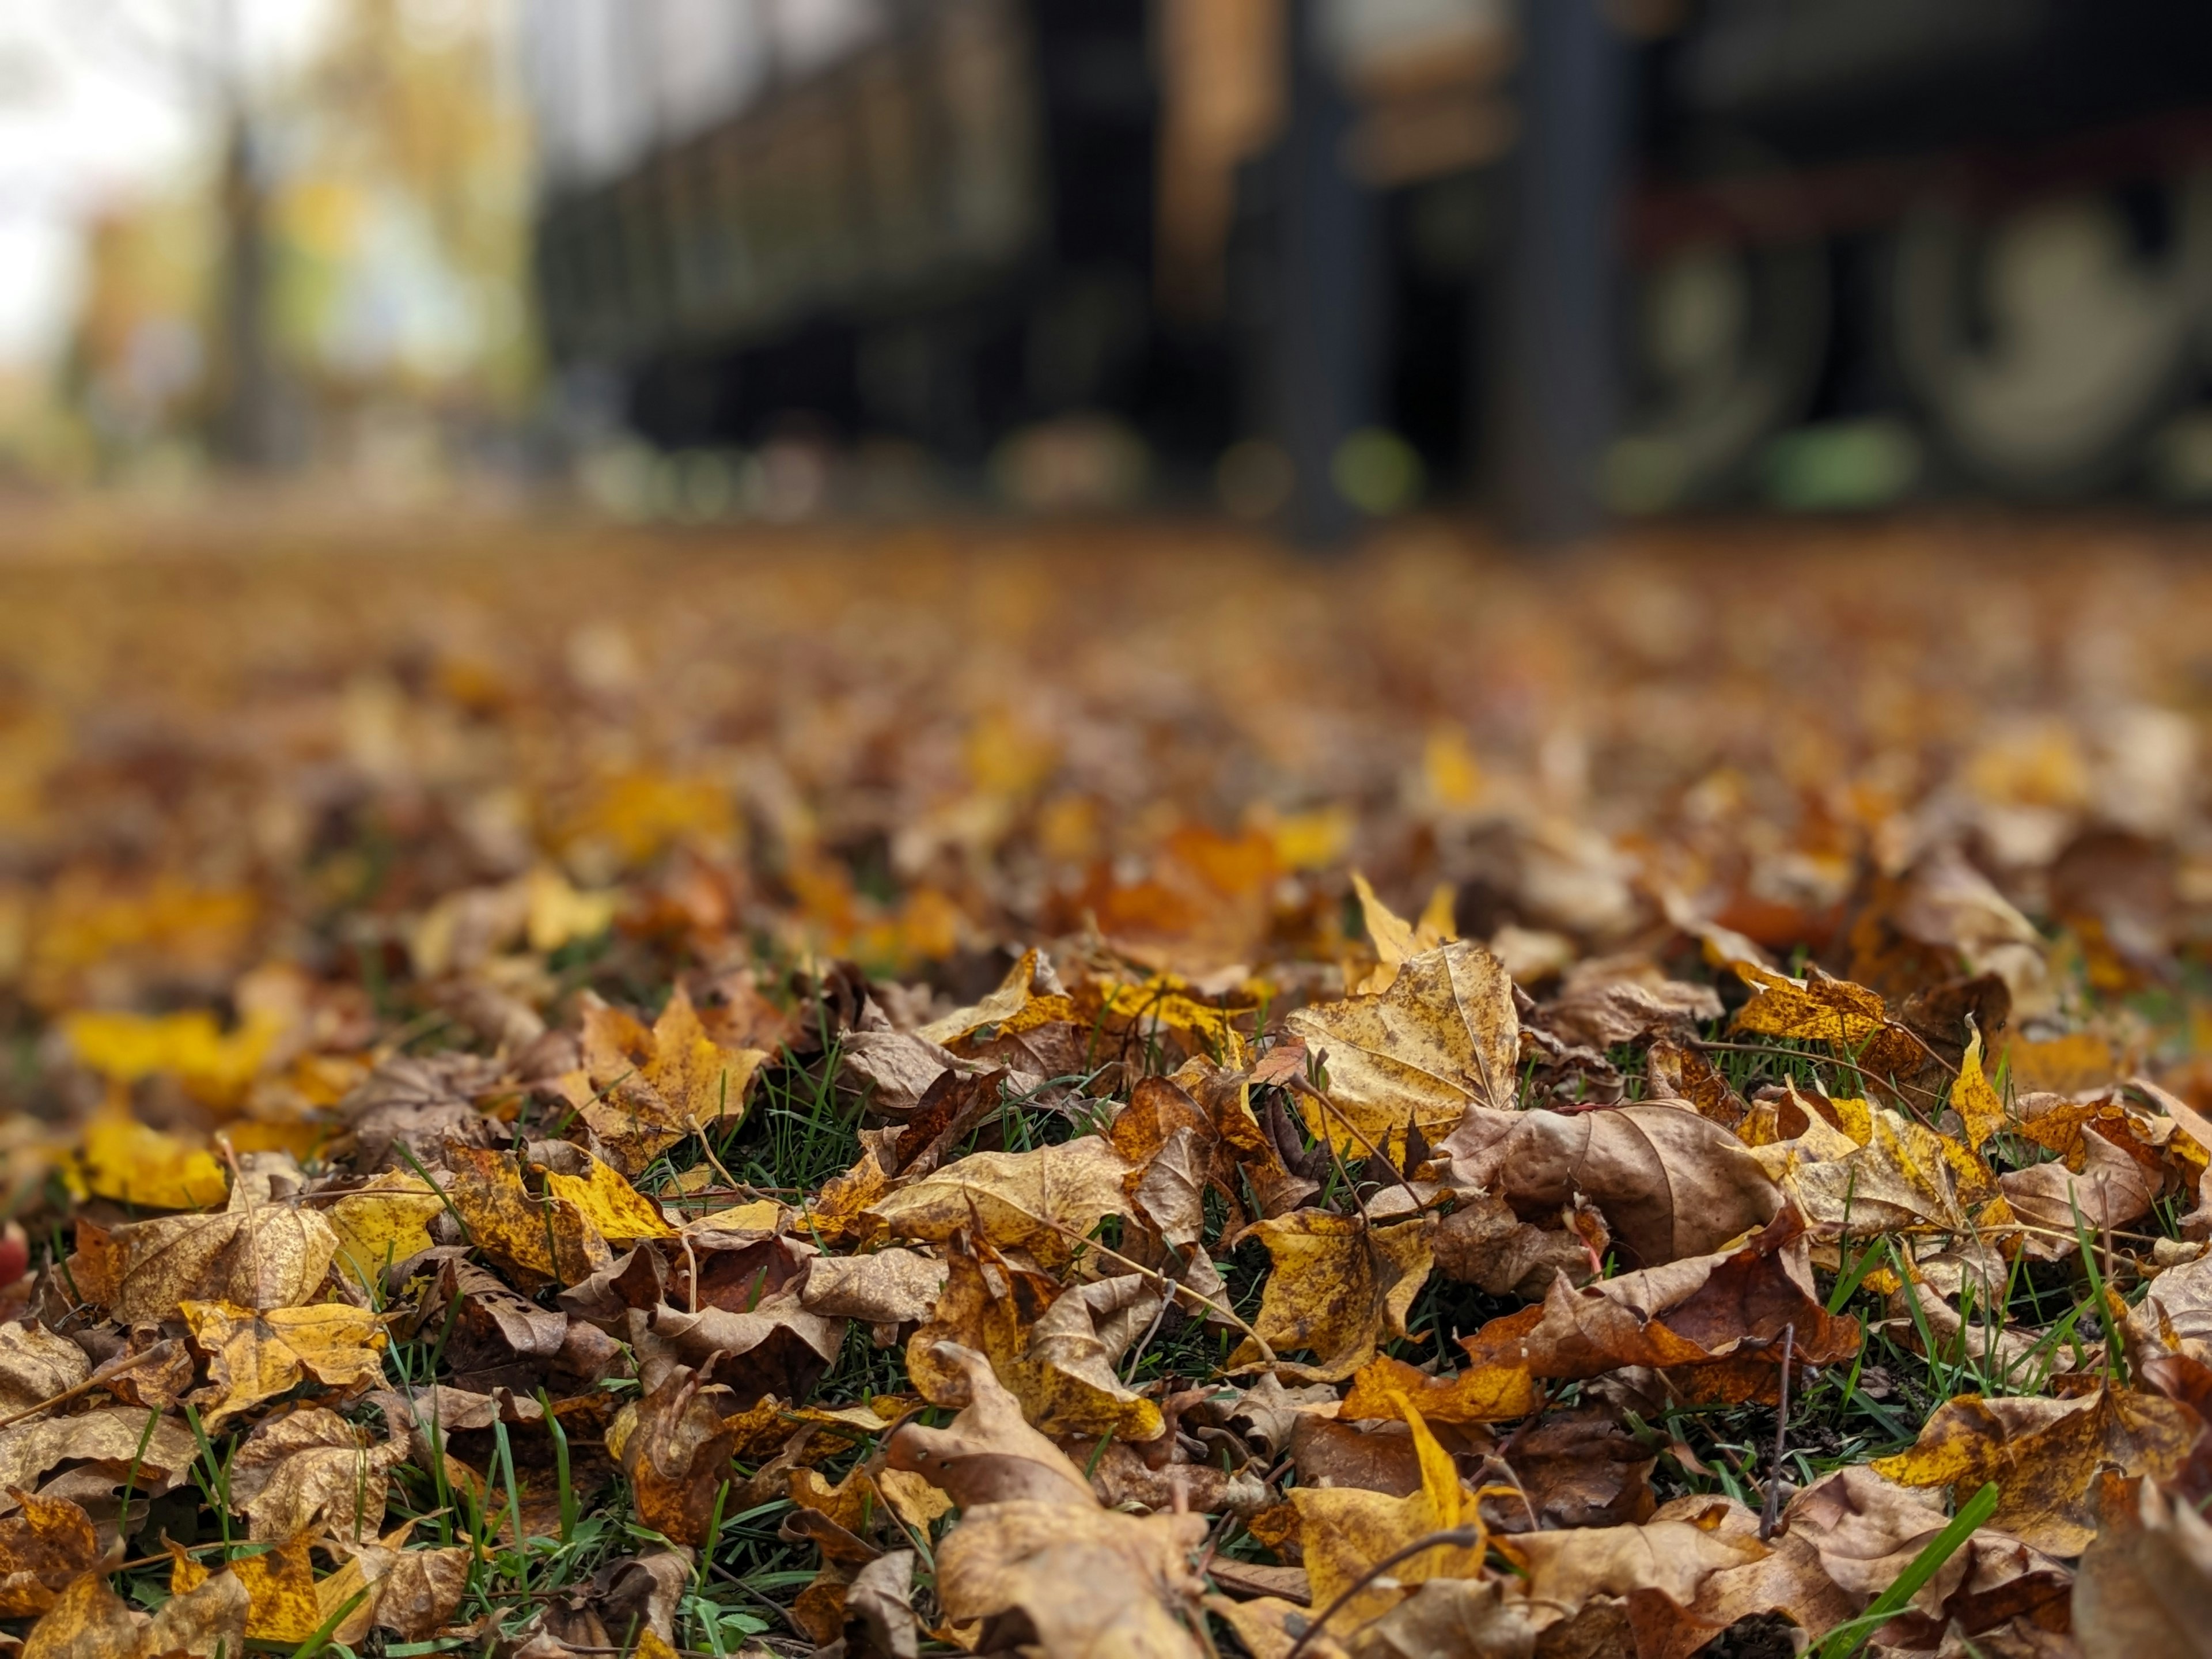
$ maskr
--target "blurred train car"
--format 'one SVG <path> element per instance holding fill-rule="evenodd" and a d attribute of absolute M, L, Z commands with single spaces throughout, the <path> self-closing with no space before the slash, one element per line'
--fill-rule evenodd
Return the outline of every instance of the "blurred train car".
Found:
<path fill-rule="evenodd" d="M 1280 424 L 1297 262 L 1290 151 L 1314 82 L 1292 71 L 1308 53 L 1345 105 L 1332 147 L 1358 208 L 1334 224 L 1357 244 L 1361 305 L 1335 360 L 1351 425 L 1384 429 L 1445 488 L 1475 488 L 1496 447 L 1503 269 L 1513 257 L 1515 159 L 1545 91 L 1510 0 L 540 0 L 525 14 L 545 163 L 537 256 L 550 349 L 572 383 L 611 389 L 630 427 L 663 447 L 757 443 L 796 418 L 842 439 L 898 434 L 973 464 L 1012 432 L 1073 412 L 1106 414 L 1143 437 L 1169 478 L 1201 479 Z M 1968 488 L 2024 500 L 2080 495 L 2154 481 L 2171 495 L 2212 494 L 2212 419 L 2196 413 L 2212 341 L 2212 10 L 2174 0 L 1609 0 L 1620 106 L 1574 112 L 1620 142 L 1621 187 L 1612 207 L 1610 437 L 1589 462 L 1610 507 L 1636 512 L 1760 497 L 1801 507 L 1865 504 L 1915 488 Z"/>

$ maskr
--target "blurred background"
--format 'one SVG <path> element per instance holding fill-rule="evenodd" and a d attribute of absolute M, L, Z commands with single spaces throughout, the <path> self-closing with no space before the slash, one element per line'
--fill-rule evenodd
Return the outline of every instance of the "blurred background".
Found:
<path fill-rule="evenodd" d="M 410 504 L 571 491 L 619 517 L 690 522 L 965 511 L 1095 512 L 1146 507 L 1234 515 L 1320 544 L 1419 507 L 1479 515 L 1528 540 L 1571 539 L 1611 520 L 1723 507 L 1834 514 L 1936 500 L 2212 501 L 2212 12 L 2183 0 L 12 0 L 0 33 L 0 488 L 25 501 L 100 487 L 139 498 L 199 500 L 242 477 Z"/>

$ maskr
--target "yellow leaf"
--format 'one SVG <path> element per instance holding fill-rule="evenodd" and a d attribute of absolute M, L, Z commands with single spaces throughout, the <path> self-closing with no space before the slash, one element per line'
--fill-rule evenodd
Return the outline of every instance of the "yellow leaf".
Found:
<path fill-rule="evenodd" d="M 1273 1263 L 1255 1328 L 1279 1355 L 1306 1348 L 1316 1354 L 1316 1364 L 1280 1367 L 1314 1381 L 1339 1381 L 1366 1364 L 1383 1335 L 1405 1336 L 1405 1316 L 1431 1270 L 1431 1224 L 1418 1220 L 1389 1227 L 1373 1227 L 1360 1215 L 1341 1217 L 1313 1209 L 1259 1223 L 1248 1231 L 1265 1245 Z M 1249 1338 L 1236 1363 L 1248 1363 L 1261 1357 Z"/>
<path fill-rule="evenodd" d="M 1537 1410 L 1542 1400 L 1526 1366 L 1486 1364 L 1434 1377 L 1402 1361 L 1378 1354 L 1355 1375 L 1340 1414 L 1349 1421 L 1395 1418 L 1409 1400 L 1428 1420 L 1455 1424 L 1498 1422 L 1524 1417 Z"/>
<path fill-rule="evenodd" d="M 617 1242 L 676 1236 L 677 1230 L 668 1224 L 658 1208 L 605 1163 L 592 1158 L 589 1176 L 579 1177 L 549 1170 L 544 1178 L 549 1192 L 574 1204 L 577 1211 L 607 1239 Z"/>
<path fill-rule="evenodd" d="M 492 1150 L 455 1146 L 449 1146 L 446 1156 L 452 1176 L 446 1191 L 476 1245 L 508 1270 L 534 1283 L 555 1279 L 564 1285 L 578 1284 L 613 1258 L 605 1239 L 570 1200 L 557 1194 L 538 1198 L 527 1192 L 512 1155 Z"/>
<path fill-rule="evenodd" d="M 1982 1066 L 1982 1038 L 1978 1030 L 1973 1028 L 1950 1095 L 1950 1106 L 1959 1113 L 1969 1145 L 1978 1150 L 2004 1123 L 2006 1115 L 2003 1104 L 1984 1074 Z"/>
<path fill-rule="evenodd" d="M 542 954 L 554 951 L 577 939 L 593 938 L 609 929 L 619 905 L 619 895 L 613 892 L 580 892 L 556 871 L 542 866 L 532 869 L 526 879 L 526 935 L 531 949 Z"/>
<path fill-rule="evenodd" d="M 1410 1430 L 1422 1480 L 1421 1489 L 1402 1498 L 1359 1488 L 1293 1488 L 1290 1495 L 1300 1521 L 1299 1540 L 1316 1607 L 1329 1607 L 1372 1566 L 1428 1533 L 1480 1523 L 1476 1504 L 1462 1488 L 1452 1458 L 1437 1443 L 1418 1411 L 1401 1395 L 1395 1403 Z M 1382 1614 L 1403 1597 L 1403 1588 L 1434 1578 L 1479 1576 L 1485 1549 L 1480 1540 L 1472 1547 L 1443 1546 L 1415 1554 L 1389 1570 L 1386 1578 L 1358 1591 L 1340 1615 L 1347 1631 Z"/>
<path fill-rule="evenodd" d="M 20 1493 L 21 1514 L 0 1519 L 0 1618 L 20 1619 L 46 1612 L 74 1579 L 96 1568 L 101 1553 L 97 1534 L 85 1511 L 74 1501 Z"/>
<path fill-rule="evenodd" d="M 1747 961 L 1730 964 L 1756 994 L 1735 1015 L 1732 1030 L 1855 1047 L 1881 1030 L 1886 1023 L 1886 1008 L 1879 994 L 1849 981 L 1820 976 L 1797 981 Z"/>
<path fill-rule="evenodd" d="M 179 1308 L 197 1346 L 207 1358 L 210 1385 L 220 1395 L 204 1415 L 210 1425 L 282 1393 L 309 1376 L 327 1385 L 341 1388 L 364 1387 L 381 1379 L 382 1330 L 375 1314 L 342 1304 L 256 1311 L 222 1303 L 185 1301 Z"/>
<path fill-rule="evenodd" d="M 1373 1149 L 1401 1152 L 1409 1120 L 1433 1141 L 1459 1125 L 1470 1104 L 1511 1109 L 1517 1087 L 1519 1030 L 1510 982 L 1497 958 L 1481 945 L 1457 941 L 1405 961 L 1387 991 L 1294 1011 L 1285 1024 L 1311 1051 L 1326 1050 L 1331 1109 L 1302 1097 L 1301 1108 L 1311 1132 L 1348 1158 L 1364 1157 Z"/>
<path fill-rule="evenodd" d="M 444 1208 L 444 1200 L 419 1178 L 408 1173 L 387 1172 L 373 1177 L 364 1187 L 341 1198 L 324 1212 L 338 1241 L 337 1262 L 349 1275 L 365 1286 L 375 1283 L 386 1267 L 431 1247 L 428 1225 Z"/>
<path fill-rule="evenodd" d="M 202 1009 L 156 1016 L 118 1012 L 79 1012 L 64 1017 L 61 1027 L 80 1063 L 105 1076 L 125 1084 L 161 1073 L 177 1076 L 191 1092 L 215 1105 L 234 1103 L 253 1078 L 278 1031 L 274 1020 L 250 1019 L 234 1031 L 224 1034 L 213 1014 Z"/>
<path fill-rule="evenodd" d="M 191 1146 L 178 1137 L 140 1124 L 120 1105 L 104 1109 L 88 1127 L 77 1164 L 84 1191 L 139 1207 L 173 1210 L 199 1209 L 222 1201 L 228 1185 L 222 1165 L 208 1149 Z"/>
<path fill-rule="evenodd" d="M 319 1601 L 305 1534 L 263 1553 L 231 1561 L 228 1570 L 245 1585 L 249 1602 L 246 1628 L 248 1638 L 297 1645 L 313 1636 L 325 1616 Z M 182 1595 L 198 1589 L 213 1576 L 206 1566 L 180 1552 L 173 1559 L 170 1583 L 171 1595 Z"/>

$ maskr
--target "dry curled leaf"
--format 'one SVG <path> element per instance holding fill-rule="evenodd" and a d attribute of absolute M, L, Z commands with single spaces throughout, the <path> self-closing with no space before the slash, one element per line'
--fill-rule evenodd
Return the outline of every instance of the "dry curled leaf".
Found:
<path fill-rule="evenodd" d="M 80 1220 L 70 1272 L 84 1294 L 127 1325 L 155 1324 L 172 1316 L 185 1300 L 221 1302 L 256 1310 L 295 1307 L 309 1301 L 322 1284 L 337 1249 L 337 1237 L 323 1218 L 308 1206 L 258 1202 L 243 1182 L 232 1194 L 230 1209 L 219 1213 L 158 1218 L 103 1229 Z"/>
<path fill-rule="evenodd" d="M 1644 1267 L 1704 1255 L 1771 1219 L 1782 1206 L 1782 1194 L 1750 1149 L 1722 1126 L 1678 1103 L 1653 1103 L 1568 1115 L 1543 1111 L 1519 1113 L 1471 1109 L 1464 1123 L 1443 1143 L 1458 1186 L 1495 1192 L 1525 1213 L 1557 1213 L 1561 1205 L 1581 1194 L 1601 1212 L 1617 1241 Z"/>

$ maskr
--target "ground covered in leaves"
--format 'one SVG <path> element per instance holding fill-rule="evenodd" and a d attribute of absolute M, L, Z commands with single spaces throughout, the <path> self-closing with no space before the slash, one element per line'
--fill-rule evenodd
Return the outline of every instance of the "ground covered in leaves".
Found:
<path fill-rule="evenodd" d="M 2069 526 L 1706 532 L 1557 567 L 1513 567 L 1428 531 L 1328 568 L 1175 530 L 862 532 L 783 540 L 619 543 L 507 523 L 356 532 L 342 546 L 101 533 L 18 544 L 0 562 L 0 1638 L 33 1659 L 465 1653 L 487 1659 L 978 1651 L 1170 1659 L 1518 1656 L 2203 1654 L 2212 1638 L 2212 1211 L 2198 1190 L 2212 1145 L 2212 836 L 2201 766 L 2212 706 L 2212 574 L 2173 534 Z"/>

